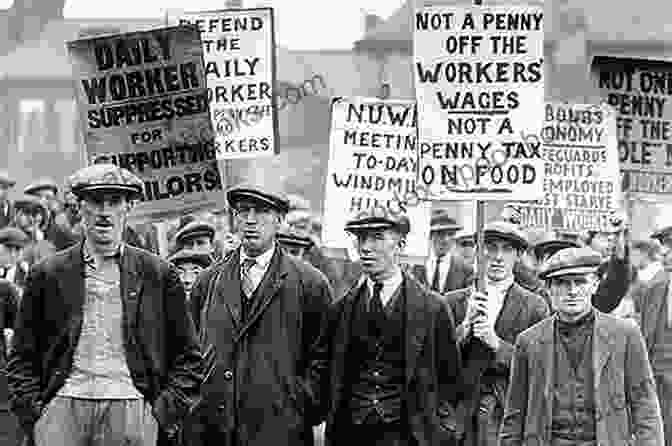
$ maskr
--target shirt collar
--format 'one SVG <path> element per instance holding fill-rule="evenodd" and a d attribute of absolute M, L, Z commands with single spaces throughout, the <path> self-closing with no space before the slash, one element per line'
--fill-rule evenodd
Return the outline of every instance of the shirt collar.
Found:
<path fill-rule="evenodd" d="M 246 258 L 254 258 L 256 266 L 262 268 L 266 268 L 270 262 L 272 258 L 276 248 L 275 243 L 274 243 L 271 248 L 266 251 L 258 256 L 254 257 L 248 256 L 245 251 L 241 246 L 240 251 L 240 264 L 242 265 Z"/>
<path fill-rule="evenodd" d="M 514 280 L 513 276 L 502 281 L 495 282 L 493 281 L 489 281 L 486 277 L 485 283 L 486 289 L 490 290 L 491 289 L 500 293 L 505 293 L 513 284 Z"/>
<path fill-rule="evenodd" d="M 84 239 L 82 249 L 82 259 L 85 264 L 96 267 L 96 257 L 91 252 L 91 247 L 89 246 L 88 239 Z M 114 253 L 110 255 L 106 255 L 105 258 L 115 258 L 117 261 L 120 260 L 124 253 L 125 247 L 125 243 L 121 242 L 117 249 Z"/>
<path fill-rule="evenodd" d="M 403 277 L 400 267 L 395 274 L 382 281 L 383 291 L 396 290 L 398 286 L 402 283 Z M 370 293 L 373 295 L 374 282 L 369 276 L 366 281 Z"/>

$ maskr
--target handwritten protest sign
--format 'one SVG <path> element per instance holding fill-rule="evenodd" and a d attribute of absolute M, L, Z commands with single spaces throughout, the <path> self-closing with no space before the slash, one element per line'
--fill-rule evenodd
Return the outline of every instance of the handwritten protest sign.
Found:
<path fill-rule="evenodd" d="M 144 201 L 134 208 L 133 218 L 159 218 L 214 206 L 221 202 L 222 184 L 217 164 L 207 98 L 200 39 L 197 28 L 184 26 L 88 38 L 68 42 L 67 46 L 73 69 L 78 109 L 82 123 L 88 164 L 104 161 L 116 164 L 133 172 L 145 182 Z"/>
<path fill-rule="evenodd" d="M 219 159 L 230 159 L 255 158 L 279 154 L 279 136 L 277 110 L 272 91 L 276 74 L 273 12 L 272 8 L 260 8 L 184 13 L 178 19 L 180 24 L 188 23 L 195 24 L 200 30 L 203 43 L 206 79 Z"/>
<path fill-rule="evenodd" d="M 541 142 L 538 137 L 542 122 L 544 98 L 543 43 L 543 5 L 517 5 L 477 6 L 471 5 L 419 6 L 414 17 L 414 74 L 419 116 L 418 130 L 420 161 L 419 182 L 429 188 L 431 199 L 452 200 L 494 200 L 518 198 L 540 199 L 543 180 L 543 161 L 541 157 Z"/>
<path fill-rule="evenodd" d="M 421 202 L 413 206 L 407 206 L 398 198 L 415 189 L 417 166 L 417 153 L 416 134 L 417 114 L 415 103 L 410 101 L 386 101 L 370 98 L 336 98 L 332 103 L 332 121 L 330 139 L 330 151 L 325 192 L 325 209 L 323 223 L 323 239 L 326 247 L 350 249 L 352 241 L 344 230 L 345 223 L 362 211 L 379 206 L 393 213 L 406 215 L 411 220 L 411 231 L 408 236 L 405 255 L 409 258 L 418 259 L 428 256 L 430 202 Z"/>
<path fill-rule="evenodd" d="M 543 185 L 544 199 L 537 201 L 520 204 L 521 224 L 525 226 L 572 231 L 594 230 L 598 231 L 612 229 L 610 218 L 612 212 L 620 208 L 620 177 L 618 160 L 615 111 L 612 107 L 580 104 L 546 103 L 542 133 L 545 181 Z"/>
<path fill-rule="evenodd" d="M 617 130 L 619 159 L 623 173 L 623 190 L 659 194 L 672 194 L 672 62 L 606 57 L 595 57 L 593 65 L 593 72 L 604 100 L 615 108 L 617 113 Z"/>

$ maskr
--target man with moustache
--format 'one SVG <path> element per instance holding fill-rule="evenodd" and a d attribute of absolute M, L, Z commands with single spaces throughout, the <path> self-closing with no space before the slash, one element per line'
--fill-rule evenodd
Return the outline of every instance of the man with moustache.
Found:
<path fill-rule="evenodd" d="M 513 345 L 518 334 L 546 317 L 549 313 L 548 305 L 543 298 L 518 284 L 514 277 L 514 266 L 528 246 L 525 234 L 513 223 L 502 221 L 495 221 L 487 224 L 484 229 L 485 283 L 485 294 L 469 288 L 448 293 L 445 297 L 454 312 L 458 326 L 457 332 L 462 348 L 464 385 L 467 396 L 459 405 L 458 410 L 463 420 L 464 430 L 464 445 L 475 446 L 486 446 L 495 445 L 503 413 L 504 401 L 508 385 L 509 367 L 514 349 Z"/>
<path fill-rule="evenodd" d="M 660 402 L 665 433 L 665 441 L 667 446 L 672 445 L 672 288 L 670 278 L 672 270 L 672 226 L 668 226 L 654 232 L 650 237 L 659 241 L 662 246 L 663 269 L 654 275 L 648 283 L 643 283 L 633 288 L 630 294 L 635 311 L 639 318 L 641 331 L 645 339 L 648 353 L 655 378 Z"/>
<path fill-rule="evenodd" d="M 634 444 L 645 446 L 660 446 L 664 444 L 661 416 L 654 379 L 644 340 L 637 327 L 628 322 L 601 312 L 593 307 L 591 300 L 599 281 L 597 272 L 602 259 L 600 254 L 589 248 L 567 248 L 559 251 L 551 257 L 541 273 L 542 279 L 547 281 L 556 314 L 525 331 L 517 338 L 504 417 L 500 434 L 500 446 L 546 445 L 553 446 L 622 446 Z"/>
<path fill-rule="evenodd" d="M 189 445 L 260 446 L 275 445 L 280 446 L 313 445 L 313 425 L 319 424 L 317 388 L 309 372 L 316 344 L 325 323 L 332 292 L 324 275 L 308 263 L 288 254 L 275 240 L 290 204 L 283 194 L 260 186 L 242 185 L 227 190 L 226 198 L 235 215 L 236 228 L 242 239 L 242 245 L 200 276 L 192 290 L 191 303 L 208 364 L 203 388 L 204 398 L 187 424 L 185 437 Z"/>
<path fill-rule="evenodd" d="M 400 267 L 399 256 L 404 248 L 411 224 L 405 216 L 394 215 L 383 208 L 374 208 L 363 212 L 346 223 L 345 230 L 355 237 L 363 274 L 355 285 L 332 308 L 327 332 L 323 338 L 329 366 L 323 377 L 324 401 L 327 412 L 325 437 L 327 446 L 347 445 L 353 442 L 376 446 L 426 446 L 455 444 L 456 420 L 454 409 L 461 393 L 460 358 L 452 314 L 439 295 L 422 286 L 413 275 Z"/>
<path fill-rule="evenodd" d="M 7 371 L 12 407 L 27 435 L 33 436 L 36 446 L 109 445 L 155 446 L 159 427 L 170 436 L 176 435 L 177 425 L 195 403 L 202 378 L 203 361 L 193 324 L 188 311 L 184 289 L 175 270 L 169 263 L 150 253 L 122 243 L 122 235 L 132 200 L 142 197 L 143 183 L 131 173 L 112 164 L 98 164 L 79 170 L 71 179 L 72 191 L 80 200 L 85 239 L 76 245 L 44 260 L 31 270 L 21 304 Z"/>

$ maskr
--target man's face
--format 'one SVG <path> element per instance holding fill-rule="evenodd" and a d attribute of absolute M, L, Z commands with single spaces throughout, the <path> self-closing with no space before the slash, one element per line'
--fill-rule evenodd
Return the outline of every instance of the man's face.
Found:
<path fill-rule="evenodd" d="M 475 244 L 470 241 L 464 241 L 466 242 L 461 242 L 457 244 L 459 255 L 464 259 L 465 263 L 469 265 L 473 265 L 475 260 L 476 252 Z"/>
<path fill-rule="evenodd" d="M 16 209 L 15 219 L 17 227 L 22 230 L 28 234 L 34 234 L 36 229 L 38 229 L 43 219 L 43 214 L 36 208 L 26 208 L 22 207 Z"/>
<path fill-rule="evenodd" d="M 514 264 L 520 259 L 520 254 L 517 248 L 509 241 L 498 239 L 489 239 L 485 244 L 484 252 L 486 261 L 486 272 L 489 280 L 496 281 L 500 281 L 505 280 L 513 276 L 513 270 Z"/>
<path fill-rule="evenodd" d="M 212 243 L 212 239 L 206 235 L 187 238 L 181 242 L 181 249 L 188 249 L 203 253 L 211 253 L 214 248 Z"/>
<path fill-rule="evenodd" d="M 189 262 L 185 262 L 180 264 L 176 267 L 178 271 L 179 276 L 185 288 L 188 298 L 198 276 L 204 269 L 201 265 Z"/>
<path fill-rule="evenodd" d="M 46 203 L 50 203 L 56 199 L 56 194 L 54 190 L 52 189 L 42 189 L 35 192 L 36 197 L 37 196 Z"/>
<path fill-rule="evenodd" d="M 442 257 L 450 252 L 453 245 L 454 236 L 455 232 L 451 230 L 441 230 L 437 231 L 431 231 L 430 237 L 434 251 L 435 255 L 438 257 Z"/>
<path fill-rule="evenodd" d="M 558 311 L 560 315 L 572 319 L 576 318 L 588 312 L 591 307 L 592 296 L 597 288 L 598 280 L 595 274 L 573 274 L 550 279 L 550 284 L 549 289 L 554 309 Z"/>
<path fill-rule="evenodd" d="M 98 192 L 87 194 L 81 203 L 81 214 L 87 237 L 90 238 L 93 243 L 102 247 L 113 247 L 117 245 L 121 242 L 123 232 L 126 222 L 129 209 L 129 204 L 124 193 L 109 192 Z"/>
<path fill-rule="evenodd" d="M 15 246 L 0 244 L 0 266 L 12 265 L 18 262 L 21 252 L 21 248 Z"/>
<path fill-rule="evenodd" d="M 272 247 L 276 234 L 280 227 L 281 223 L 281 217 L 279 213 L 271 207 L 256 201 L 246 200 L 242 200 L 236 204 L 235 212 L 238 231 L 241 237 L 242 245 L 246 253 L 252 256 L 256 256 L 266 251 Z"/>
<path fill-rule="evenodd" d="M 397 255 L 399 254 L 403 244 L 401 237 L 397 232 L 388 229 L 386 230 L 368 230 L 362 231 L 356 234 L 356 245 L 363 270 L 373 278 L 384 277 L 394 270 L 397 260 Z"/>
<path fill-rule="evenodd" d="M 290 245 L 286 245 L 285 248 L 288 253 L 297 258 L 302 258 L 304 254 L 305 250 L 304 248 L 300 246 Z"/>

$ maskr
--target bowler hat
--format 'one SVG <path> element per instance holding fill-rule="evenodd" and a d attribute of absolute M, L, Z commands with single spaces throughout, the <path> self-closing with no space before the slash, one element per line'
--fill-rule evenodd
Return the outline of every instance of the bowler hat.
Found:
<path fill-rule="evenodd" d="M 3 245 L 21 248 L 28 244 L 30 240 L 27 234 L 23 231 L 17 228 L 13 227 L 6 227 L 0 230 L 0 245 Z"/>
<path fill-rule="evenodd" d="M 182 243 L 189 239 L 196 237 L 206 236 L 212 240 L 214 237 L 216 231 L 214 226 L 206 222 L 198 221 L 192 221 L 180 229 L 175 236 L 176 243 Z"/>
<path fill-rule="evenodd" d="M 492 221 L 484 226 L 484 241 L 487 242 L 494 239 L 504 240 L 512 243 L 519 249 L 523 250 L 527 249 L 528 245 L 527 235 L 515 224 L 505 221 Z"/>
<path fill-rule="evenodd" d="M 184 263 L 193 263 L 201 266 L 204 268 L 208 268 L 213 263 L 213 259 L 211 255 L 203 252 L 187 249 L 183 249 L 178 251 L 168 258 L 168 261 L 177 266 Z"/>
<path fill-rule="evenodd" d="M 289 230 L 284 230 L 276 233 L 276 238 L 279 243 L 284 246 L 291 247 L 298 247 L 306 249 L 310 249 L 313 245 L 313 241 L 309 237 L 305 237 L 298 234 L 294 231 Z"/>
<path fill-rule="evenodd" d="M 289 201 L 283 193 L 274 191 L 255 185 L 239 185 L 233 187 L 226 192 L 227 201 L 231 207 L 235 208 L 239 201 L 246 199 L 267 205 L 284 214 L 286 214 L 289 210 Z"/>
<path fill-rule="evenodd" d="M 533 249 L 535 257 L 539 259 L 544 259 L 551 256 L 557 252 L 562 249 L 569 248 L 578 248 L 579 244 L 575 242 L 568 240 L 555 239 L 551 239 L 535 244 Z"/>
<path fill-rule="evenodd" d="M 449 231 L 456 232 L 463 229 L 463 226 L 459 225 L 450 215 L 447 210 L 437 210 L 432 213 L 430 220 L 430 232 L 441 231 Z"/>
<path fill-rule="evenodd" d="M 59 192 L 58 191 L 58 187 L 56 183 L 52 179 L 48 178 L 42 178 L 25 187 L 23 193 L 31 195 L 36 194 L 42 190 L 51 190 L 55 193 Z"/>
<path fill-rule="evenodd" d="M 112 164 L 95 164 L 79 170 L 69 178 L 68 182 L 70 186 L 72 193 L 81 199 L 91 192 L 104 191 L 119 192 L 124 194 L 130 199 L 140 199 L 143 195 L 143 183 L 139 178 L 129 171 Z"/>
<path fill-rule="evenodd" d="M 387 229 L 395 230 L 405 237 L 410 231 L 410 222 L 407 216 L 400 214 L 394 214 L 382 206 L 373 207 L 361 212 L 345 224 L 345 231 L 352 233 L 356 233 L 364 231 Z"/>
<path fill-rule="evenodd" d="M 582 247 L 578 248 L 568 248 L 562 249 L 551 256 L 543 266 L 540 275 L 540 279 L 547 279 L 566 275 L 583 274 L 588 274 L 596 272 L 602 261 L 601 255 L 592 249 L 587 247 Z"/>

